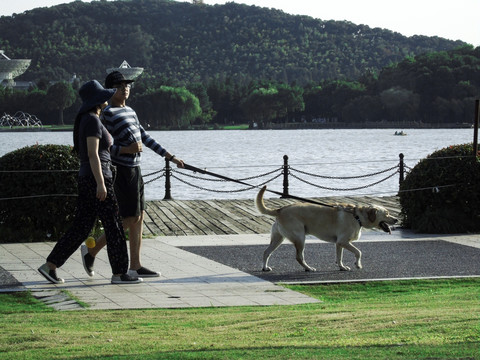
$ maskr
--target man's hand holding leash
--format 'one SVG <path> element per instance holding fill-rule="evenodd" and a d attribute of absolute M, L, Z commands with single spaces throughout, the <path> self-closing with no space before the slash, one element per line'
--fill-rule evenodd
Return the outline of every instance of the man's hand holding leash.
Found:
<path fill-rule="evenodd" d="M 185 164 L 183 160 L 178 158 L 174 155 L 167 153 L 165 156 L 165 158 L 171 162 L 175 163 L 176 164 L 178 168 L 185 168 Z"/>

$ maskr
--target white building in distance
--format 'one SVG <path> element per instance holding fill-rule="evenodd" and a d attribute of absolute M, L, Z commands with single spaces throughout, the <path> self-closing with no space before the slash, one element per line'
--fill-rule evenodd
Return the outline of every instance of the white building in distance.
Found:
<path fill-rule="evenodd" d="M 19 76 L 25 72 L 28 68 L 32 59 L 11 59 L 5 55 L 4 51 L 0 49 L 0 84 L 4 86 L 15 86 L 14 78 Z"/>
<path fill-rule="evenodd" d="M 106 70 L 107 74 L 108 74 L 114 71 L 118 71 L 122 73 L 125 77 L 126 79 L 133 80 L 144 72 L 144 68 L 140 67 L 132 67 L 128 64 L 126 60 L 124 60 L 121 65 L 117 68 L 109 68 Z"/>

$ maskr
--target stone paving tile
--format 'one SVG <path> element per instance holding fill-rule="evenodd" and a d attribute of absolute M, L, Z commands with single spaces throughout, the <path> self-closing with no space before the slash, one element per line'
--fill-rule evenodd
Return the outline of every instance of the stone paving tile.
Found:
<path fill-rule="evenodd" d="M 162 273 L 159 278 L 146 278 L 142 284 L 116 285 L 110 284 L 111 272 L 106 251 L 102 251 L 98 256 L 95 263 L 95 276 L 91 278 L 84 272 L 79 249 L 57 272 L 66 282 L 58 285 L 47 283 L 37 270 L 53 247 L 54 243 L 4 244 L 0 244 L 1 265 L 28 289 L 38 292 L 55 292 L 66 290 L 89 306 L 88 310 L 106 309 L 175 308 L 226 306 L 250 306 L 299 303 L 314 303 L 319 301 L 305 295 L 297 293 L 245 273 L 183 250 L 165 242 L 164 237 L 155 239 L 146 239 L 143 244 L 142 259 L 143 264 Z M 78 305 L 73 301 L 65 301 L 57 303 L 52 298 L 51 306 L 59 310 L 78 310 Z M 290 294 L 288 300 L 283 296 L 285 292 Z"/>

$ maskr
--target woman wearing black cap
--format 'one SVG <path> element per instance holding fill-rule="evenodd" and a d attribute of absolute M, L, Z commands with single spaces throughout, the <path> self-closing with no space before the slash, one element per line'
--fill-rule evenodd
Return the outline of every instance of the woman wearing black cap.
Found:
<path fill-rule="evenodd" d="M 142 279 L 127 274 L 128 266 L 128 255 L 126 241 L 121 221 L 118 214 L 118 207 L 113 188 L 113 178 L 111 167 L 110 148 L 112 144 L 112 138 L 101 122 L 99 116 L 108 101 L 115 93 L 115 89 L 104 89 L 98 81 L 93 80 L 86 83 L 80 88 L 79 93 L 83 103 L 76 117 L 73 136 L 74 148 L 80 159 L 80 167 L 78 181 L 78 198 L 77 209 L 73 225 L 62 237 L 57 243 L 47 258 L 47 262 L 37 270 L 49 281 L 59 285 L 65 281 L 58 277 L 56 272 L 77 249 L 88 236 L 94 225 L 96 218 L 99 217 L 105 230 L 106 235 L 108 255 L 113 274 L 111 282 L 115 284 L 128 283 L 140 283 Z"/>

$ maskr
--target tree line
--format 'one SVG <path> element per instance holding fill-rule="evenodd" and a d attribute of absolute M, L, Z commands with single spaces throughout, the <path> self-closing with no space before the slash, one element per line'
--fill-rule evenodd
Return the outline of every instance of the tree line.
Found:
<path fill-rule="evenodd" d="M 327 80 L 303 85 L 267 80 L 250 81 L 247 85 L 230 78 L 223 79 L 217 78 L 206 83 L 194 82 L 185 85 L 168 80 L 154 81 L 147 77 L 140 76 L 134 85 L 129 103 L 137 112 L 144 126 L 153 129 L 186 129 L 207 127 L 217 125 L 255 123 L 261 128 L 276 123 L 300 122 L 373 123 L 404 121 L 431 124 L 460 123 L 472 123 L 475 99 L 480 96 L 480 47 L 465 46 L 455 50 L 432 53 L 409 57 L 398 63 L 386 67 L 378 73 L 366 72 L 356 80 Z M 33 88 L 27 91 L 17 91 L 10 89 L 0 89 L 0 112 L 14 113 L 19 110 L 36 115 L 46 124 L 63 122 L 61 114 L 65 113 L 66 123 L 71 122 L 81 102 L 75 94 L 81 82 L 77 79 L 74 83 L 58 82 L 44 88 Z"/>
<path fill-rule="evenodd" d="M 356 79 L 367 71 L 377 72 L 386 66 L 397 63 L 407 56 L 453 49 L 466 44 L 437 37 L 416 36 L 407 37 L 389 30 L 354 24 L 350 22 L 316 19 L 308 16 L 290 15 L 278 10 L 229 2 L 224 5 L 211 5 L 165 0 L 124 0 L 114 1 L 73 2 L 52 7 L 35 9 L 11 16 L 0 16 L 0 47 L 9 57 L 33 59 L 29 68 L 19 79 L 37 82 L 44 80 L 52 81 L 69 80 L 74 73 L 81 79 L 101 78 L 105 76 L 105 69 L 118 66 L 126 59 L 130 65 L 145 68 L 145 76 L 152 80 L 152 87 L 166 79 L 184 85 L 199 82 L 205 84 L 214 80 L 226 82 L 227 78 L 246 87 L 252 81 L 264 79 L 287 84 L 294 82 L 300 86 L 333 79 L 347 80 Z"/>

